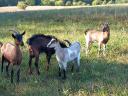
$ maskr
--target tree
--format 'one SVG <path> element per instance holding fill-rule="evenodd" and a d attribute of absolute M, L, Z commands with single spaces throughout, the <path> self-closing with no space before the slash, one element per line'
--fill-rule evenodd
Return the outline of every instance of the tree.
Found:
<path fill-rule="evenodd" d="M 35 5 L 41 5 L 41 0 L 35 0 Z"/>

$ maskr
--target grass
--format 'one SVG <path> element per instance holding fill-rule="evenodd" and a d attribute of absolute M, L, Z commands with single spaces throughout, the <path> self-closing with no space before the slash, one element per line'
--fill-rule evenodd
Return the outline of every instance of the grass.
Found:
<path fill-rule="evenodd" d="M 41 74 L 40 76 L 36 76 L 35 72 L 32 76 L 27 75 L 28 63 L 28 56 L 27 45 L 22 48 L 23 52 L 23 61 L 21 67 L 21 78 L 19 84 L 10 84 L 10 78 L 5 77 L 5 72 L 2 74 L 0 74 L 0 96 L 127 96 L 128 94 L 128 42 L 127 44 L 128 38 L 128 6 L 122 7 L 124 6 L 112 6 L 106 7 L 88 7 L 84 8 L 70 9 L 42 11 L 29 11 L 25 12 L 5 13 L 0 13 L 0 41 L 4 42 L 13 41 L 11 37 L 11 32 L 7 31 L 10 29 L 17 29 L 21 31 L 26 30 L 26 34 L 24 40 L 26 43 L 27 38 L 37 33 L 50 34 L 55 36 L 62 40 L 64 39 L 68 39 L 72 42 L 76 40 L 80 41 L 82 47 L 81 54 L 81 65 L 80 72 L 78 73 L 74 71 L 74 73 L 70 73 L 70 64 L 67 72 L 67 80 L 61 80 L 58 76 L 58 65 L 54 55 L 52 58 L 50 70 L 46 73 L 45 66 L 46 61 L 44 53 L 41 55 L 39 64 L 40 68 Z M 107 57 L 97 57 L 97 43 L 94 43 L 91 49 L 91 51 L 88 57 L 85 56 L 85 47 L 84 30 L 88 28 L 94 28 L 99 29 L 101 24 L 106 21 L 110 22 L 111 36 L 107 48 Z M 33 65 L 33 71 L 34 69 L 34 63 Z"/>

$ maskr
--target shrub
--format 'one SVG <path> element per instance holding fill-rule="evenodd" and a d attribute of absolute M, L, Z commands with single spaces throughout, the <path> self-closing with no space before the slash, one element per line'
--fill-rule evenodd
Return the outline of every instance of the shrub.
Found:
<path fill-rule="evenodd" d="M 67 6 L 71 6 L 72 4 L 72 2 L 71 1 L 67 1 L 65 5 Z"/>
<path fill-rule="evenodd" d="M 56 6 L 63 6 L 64 4 L 62 0 L 57 0 L 55 3 Z"/>
<path fill-rule="evenodd" d="M 81 6 L 79 5 L 86 5 L 86 3 L 82 1 L 78 1 L 77 4 L 77 5 Z"/>
<path fill-rule="evenodd" d="M 77 6 L 77 2 L 75 2 L 77 1 L 73 2 L 73 6 Z"/>
<path fill-rule="evenodd" d="M 35 0 L 25 0 L 26 4 L 31 6 L 35 5 Z"/>
<path fill-rule="evenodd" d="M 82 6 L 86 5 L 86 3 L 82 1 L 73 1 L 73 5 L 76 6 Z"/>
<path fill-rule="evenodd" d="M 116 3 L 128 3 L 128 0 L 116 0 Z"/>
<path fill-rule="evenodd" d="M 49 0 L 41 0 L 41 5 L 43 5 L 46 6 L 44 5 L 51 6 L 55 6 L 55 1 Z"/>
<path fill-rule="evenodd" d="M 40 5 L 46 5 L 50 6 L 50 0 L 42 0 L 42 4 Z"/>
<path fill-rule="evenodd" d="M 25 9 L 27 6 L 27 4 L 23 1 L 19 1 L 17 5 L 17 7 L 21 9 Z"/>
<path fill-rule="evenodd" d="M 94 0 L 92 3 L 92 5 L 101 5 L 103 1 L 99 0 Z"/>
<path fill-rule="evenodd" d="M 107 1 L 105 0 L 102 2 L 102 6 L 103 5 L 107 4 Z"/>
<path fill-rule="evenodd" d="M 53 6 L 55 6 L 55 1 L 50 1 L 50 5 Z"/>
<path fill-rule="evenodd" d="M 108 4 L 113 4 L 113 1 L 112 0 L 107 3 Z"/>

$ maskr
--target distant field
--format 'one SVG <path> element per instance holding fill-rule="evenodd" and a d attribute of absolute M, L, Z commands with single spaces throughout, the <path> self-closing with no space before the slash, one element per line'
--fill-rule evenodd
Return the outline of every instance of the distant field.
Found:
<path fill-rule="evenodd" d="M 12 12 L 25 11 L 33 11 L 46 10 L 51 10 L 64 9 L 69 9 L 80 8 L 93 7 L 91 8 L 95 7 L 93 8 L 100 7 L 127 7 L 128 6 L 127 2 L 126 4 L 114 4 L 102 5 L 88 6 L 29 6 L 24 10 L 20 9 L 15 6 L 10 6 L 0 7 L 0 13 L 8 12 Z"/>
<path fill-rule="evenodd" d="M 47 10 L 33 11 L 29 11 L 4 13 L 0 13 L 0 41 L 5 42 L 12 41 L 10 29 L 17 29 L 21 31 L 26 30 L 26 34 L 24 40 L 25 43 L 27 39 L 34 34 L 39 33 L 48 34 L 53 35 L 62 40 L 67 39 L 72 42 L 76 40 L 80 42 L 82 47 L 81 54 L 81 66 L 79 74 L 75 70 L 73 74 L 70 71 L 70 66 L 68 67 L 67 74 L 67 80 L 61 80 L 58 76 L 58 65 L 54 55 L 52 58 L 50 69 L 47 74 L 45 69 L 45 65 L 46 61 L 44 53 L 41 55 L 39 64 L 41 73 L 41 75 L 37 77 L 34 73 L 31 77 L 27 74 L 28 64 L 28 58 L 27 45 L 21 48 L 23 51 L 23 61 L 21 67 L 21 79 L 19 85 L 14 84 L 10 84 L 10 79 L 5 76 L 5 72 L 2 74 L 0 74 L 0 96 L 128 96 L 128 10 L 128 6 L 117 6 L 86 7 L 71 9 Z M 97 57 L 97 43 L 94 43 L 91 49 L 91 51 L 88 57 L 85 56 L 85 45 L 84 30 L 88 28 L 100 29 L 100 25 L 105 21 L 109 22 L 111 31 L 111 35 L 110 40 L 107 47 L 107 57 Z M 33 70 L 35 68 L 33 63 Z"/>

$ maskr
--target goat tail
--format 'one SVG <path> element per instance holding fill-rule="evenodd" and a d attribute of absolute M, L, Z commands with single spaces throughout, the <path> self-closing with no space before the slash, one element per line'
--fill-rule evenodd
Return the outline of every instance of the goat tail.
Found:
<path fill-rule="evenodd" d="M 69 44 L 70 47 L 71 43 L 69 40 L 68 40 L 63 40 Z"/>
<path fill-rule="evenodd" d="M 0 48 L 4 45 L 2 44 L 4 43 L 0 42 Z"/>
<path fill-rule="evenodd" d="M 89 30 L 90 29 L 87 29 L 84 31 L 85 35 L 86 35 Z"/>

